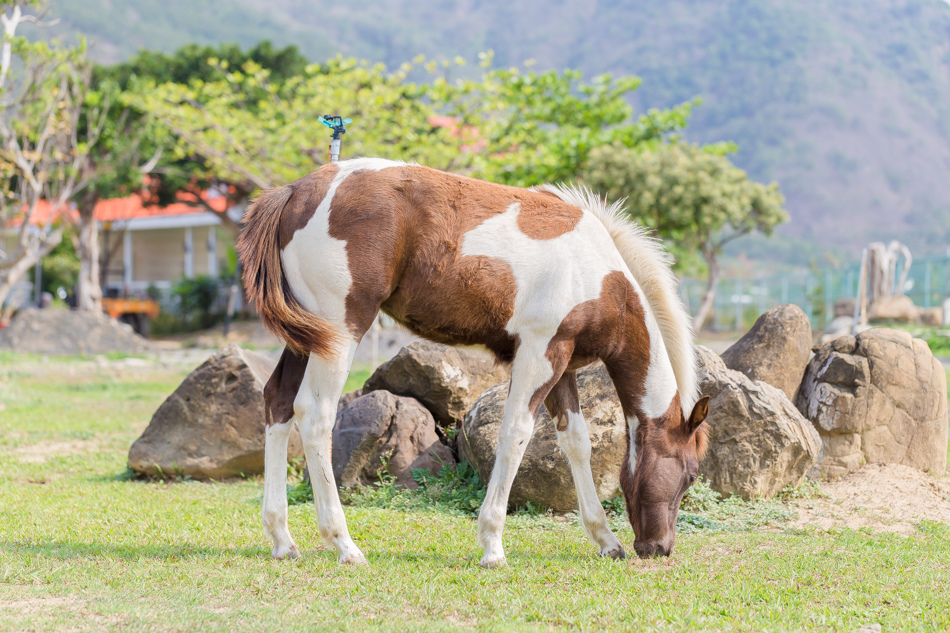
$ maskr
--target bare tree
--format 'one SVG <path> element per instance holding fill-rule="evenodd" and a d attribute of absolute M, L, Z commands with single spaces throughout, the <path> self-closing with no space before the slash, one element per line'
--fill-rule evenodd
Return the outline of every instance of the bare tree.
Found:
<path fill-rule="evenodd" d="M 69 201 L 82 187 L 82 167 L 97 139 L 97 130 L 93 127 L 81 143 L 77 133 L 79 118 L 89 83 L 89 65 L 85 58 L 85 46 L 67 48 L 29 41 L 16 35 L 17 26 L 26 22 L 39 22 L 39 16 L 24 14 L 23 8 L 40 7 L 40 2 L 17 0 L 0 3 L 0 19 L 4 31 L 0 54 L 0 195 L 0 307 L 4 304 L 14 285 L 35 265 L 61 241 L 65 223 L 70 220 Z M 49 215 L 36 222 L 36 212 L 44 199 L 51 209 Z M 0 317 L 7 317 L 13 309 L 9 307 L 0 312 Z M 13 245 L 7 250 L 2 250 L 12 239 Z"/>

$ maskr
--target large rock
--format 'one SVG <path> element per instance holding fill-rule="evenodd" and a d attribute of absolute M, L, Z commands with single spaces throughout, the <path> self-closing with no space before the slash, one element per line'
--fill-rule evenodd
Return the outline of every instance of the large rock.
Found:
<path fill-rule="evenodd" d="M 419 341 L 403 348 L 394 358 L 380 366 L 366 382 L 363 388 L 364 395 L 375 390 L 386 390 L 397 395 L 415 398 L 430 411 L 439 425 L 445 428 L 459 424 L 478 397 L 489 387 L 508 378 L 508 370 L 496 364 L 492 356 L 481 350 L 451 347 L 427 341 Z"/>
<path fill-rule="evenodd" d="M 152 347 L 148 341 L 134 332 L 131 327 L 101 313 L 77 311 L 53 308 L 45 309 L 30 308 L 19 311 L 8 326 L 0 331 L 0 349 L 29 353 L 49 355 L 125 353 L 141 353 L 151 351 Z"/>
<path fill-rule="evenodd" d="M 596 488 L 601 501 L 616 496 L 619 485 L 619 474 L 626 446 L 626 423 L 613 385 L 602 362 L 577 371 L 581 410 L 587 420 L 593 449 L 591 463 Z M 559 511 L 576 510 L 578 506 L 569 462 L 558 446 L 555 427 L 548 412 L 542 408 L 511 491 L 509 506 L 516 507 L 529 502 Z M 484 482 L 488 482 L 495 461 L 498 433 L 508 392 L 508 382 L 492 386 L 477 401 L 465 417 L 459 439 L 460 458 L 473 464 Z"/>
<path fill-rule="evenodd" d="M 912 338 L 909 333 L 883 328 L 875 328 L 854 336 L 843 336 L 823 346 L 809 364 L 796 404 L 817 429 L 822 439 L 822 455 L 812 476 L 841 477 L 867 463 L 890 463 L 907 465 L 941 474 L 945 471 L 947 458 L 948 420 L 946 374 L 940 362 L 935 359 L 924 341 Z"/>
<path fill-rule="evenodd" d="M 444 465 L 454 465 L 455 461 L 449 448 L 440 442 L 435 430 L 435 422 L 430 412 L 417 401 L 411 398 L 396 396 L 387 391 L 378 390 L 354 399 L 339 411 L 333 431 L 332 458 L 333 469 L 338 485 L 345 487 L 379 482 L 378 472 L 383 468 L 394 477 L 397 484 L 413 488 L 418 487 L 412 477 L 412 469 L 426 469 L 435 476 Z"/>
<path fill-rule="evenodd" d="M 917 321 L 919 314 L 919 310 L 910 298 L 905 295 L 899 295 L 895 296 L 882 297 L 875 300 L 868 308 L 868 320 L 873 321 L 889 321 L 905 323 L 911 323 Z"/>
<path fill-rule="evenodd" d="M 762 381 L 753 381 L 743 374 L 727 368 L 722 359 L 705 347 L 697 346 L 701 394 L 710 396 L 708 423 L 710 431 L 709 448 L 700 466 L 701 473 L 707 478 L 712 488 L 725 495 L 739 495 L 747 499 L 771 497 L 789 485 L 796 486 L 803 480 L 818 458 L 821 442 L 816 430 L 799 412 L 782 391 Z"/>
<path fill-rule="evenodd" d="M 158 409 L 141 437 L 136 440 L 129 452 L 129 468 L 150 475 L 188 475 L 196 479 L 223 478 L 263 472 L 264 465 L 265 421 L 264 413 L 263 387 L 277 363 L 266 356 L 229 344 L 192 372 Z M 303 457 L 303 451 L 298 431 L 294 429 L 291 436 L 289 458 Z"/>
<path fill-rule="evenodd" d="M 808 318 L 800 308 L 794 305 L 784 305 L 767 311 L 761 315 L 749 332 L 722 354 L 722 360 L 728 368 L 741 372 L 754 381 L 761 380 L 783 391 L 790 400 L 794 400 L 809 360 L 812 341 L 811 325 Z"/>

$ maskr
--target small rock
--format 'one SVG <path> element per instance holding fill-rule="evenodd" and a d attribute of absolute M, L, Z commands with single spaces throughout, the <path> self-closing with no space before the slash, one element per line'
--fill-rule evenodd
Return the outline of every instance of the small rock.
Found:
<path fill-rule="evenodd" d="M 333 431 L 332 454 L 333 472 L 338 484 L 343 487 L 379 482 L 378 472 L 385 466 L 388 473 L 394 477 L 397 484 L 411 488 L 418 487 L 412 476 L 412 469 L 426 469 L 435 476 L 444 465 L 454 465 L 455 461 L 449 448 L 440 442 L 435 430 L 435 422 L 428 410 L 412 398 L 396 396 L 385 390 L 378 390 L 356 398 L 339 411 Z"/>
<path fill-rule="evenodd" d="M 459 424 L 472 405 L 488 387 L 508 378 L 508 369 L 497 365 L 493 357 L 487 352 L 468 348 L 457 348 L 426 341 L 419 341 L 404 347 L 394 358 L 380 366 L 366 382 L 363 388 L 364 395 L 376 390 L 385 390 L 397 395 L 415 398 L 429 409 L 439 425 L 445 428 Z"/>
<path fill-rule="evenodd" d="M 853 318 L 855 309 L 856 299 L 852 297 L 850 298 L 845 298 L 835 301 L 834 306 L 834 317 L 848 316 Z"/>
<path fill-rule="evenodd" d="M 20 352 L 49 355 L 127 353 L 142 353 L 152 351 L 152 345 L 144 338 L 135 333 L 132 327 L 100 313 L 53 308 L 45 309 L 28 308 L 19 311 L 8 326 L 0 331 L 0 348 Z"/>
<path fill-rule="evenodd" d="M 599 362 L 577 371 L 577 377 L 581 410 L 588 423 L 592 448 L 591 467 L 599 499 L 605 500 L 618 495 L 620 469 L 626 448 L 626 423 L 612 382 L 603 364 Z M 576 510 L 578 506 L 569 462 L 557 444 L 556 429 L 546 409 L 542 408 L 511 490 L 509 506 L 513 508 L 528 502 L 558 511 Z M 498 434 L 508 393 L 508 382 L 495 385 L 483 393 L 465 417 L 459 439 L 460 459 L 467 461 L 477 469 L 483 482 L 488 482 L 495 462 Z"/>
<path fill-rule="evenodd" d="M 277 363 L 267 357 L 231 344 L 216 353 L 189 375 L 158 409 L 141 437 L 134 442 L 129 452 L 129 467 L 144 474 L 187 475 L 197 479 L 217 479 L 264 472 L 265 425 L 263 387 Z M 293 429 L 288 458 L 302 458 L 303 452 L 298 431 Z"/>
<path fill-rule="evenodd" d="M 875 328 L 854 336 L 843 336 L 823 346 L 809 364 L 796 403 L 801 412 L 813 423 L 822 439 L 822 455 L 811 476 L 838 478 L 867 463 L 890 463 L 908 465 L 940 475 L 946 470 L 948 439 L 948 418 L 946 373 L 925 342 L 911 337 L 909 333 L 883 328 Z"/>
<path fill-rule="evenodd" d="M 875 300 L 868 308 L 868 321 L 888 321 L 904 323 L 912 323 L 918 320 L 919 310 L 910 298 L 905 295 L 899 295 L 895 296 L 882 297 Z"/>
<path fill-rule="evenodd" d="M 920 308 L 919 321 L 922 325 L 933 327 L 942 327 L 944 317 L 942 307 L 932 307 L 930 308 Z"/>
<path fill-rule="evenodd" d="M 772 497 L 788 485 L 795 486 L 801 483 L 818 458 L 822 442 L 814 428 L 799 412 L 782 391 L 762 381 L 752 381 L 742 373 L 727 368 L 721 358 L 705 347 L 697 346 L 698 370 L 701 394 L 710 396 L 708 423 L 710 430 L 709 449 L 699 468 L 713 489 L 725 495 L 737 494 L 747 499 Z"/>
<path fill-rule="evenodd" d="M 783 391 L 790 400 L 794 400 L 809 360 L 812 338 L 810 320 L 799 307 L 794 305 L 784 305 L 767 311 L 761 315 L 749 332 L 722 354 L 722 360 L 728 368 L 741 372 L 754 381 L 761 380 Z"/>

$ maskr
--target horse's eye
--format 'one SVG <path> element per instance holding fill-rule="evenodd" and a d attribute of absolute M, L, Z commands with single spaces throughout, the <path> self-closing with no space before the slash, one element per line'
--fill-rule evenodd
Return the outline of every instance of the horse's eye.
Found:
<path fill-rule="evenodd" d="M 689 474 L 689 485 L 692 485 L 697 479 L 697 475 L 695 475 L 691 474 L 690 476 Z"/>

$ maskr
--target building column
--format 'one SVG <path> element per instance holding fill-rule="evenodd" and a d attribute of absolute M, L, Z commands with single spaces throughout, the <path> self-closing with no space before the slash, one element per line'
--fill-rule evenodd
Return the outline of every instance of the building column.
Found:
<path fill-rule="evenodd" d="M 132 232 L 126 228 L 123 235 L 123 278 L 124 294 L 128 295 L 133 279 L 133 245 Z"/>
<path fill-rule="evenodd" d="M 213 278 L 217 278 L 218 274 L 217 245 L 216 227 L 212 225 L 208 227 L 209 234 L 208 237 L 208 275 Z"/>
<path fill-rule="evenodd" d="M 193 230 L 190 226 L 185 228 L 184 253 L 184 277 L 190 279 L 194 277 L 193 246 Z"/>

